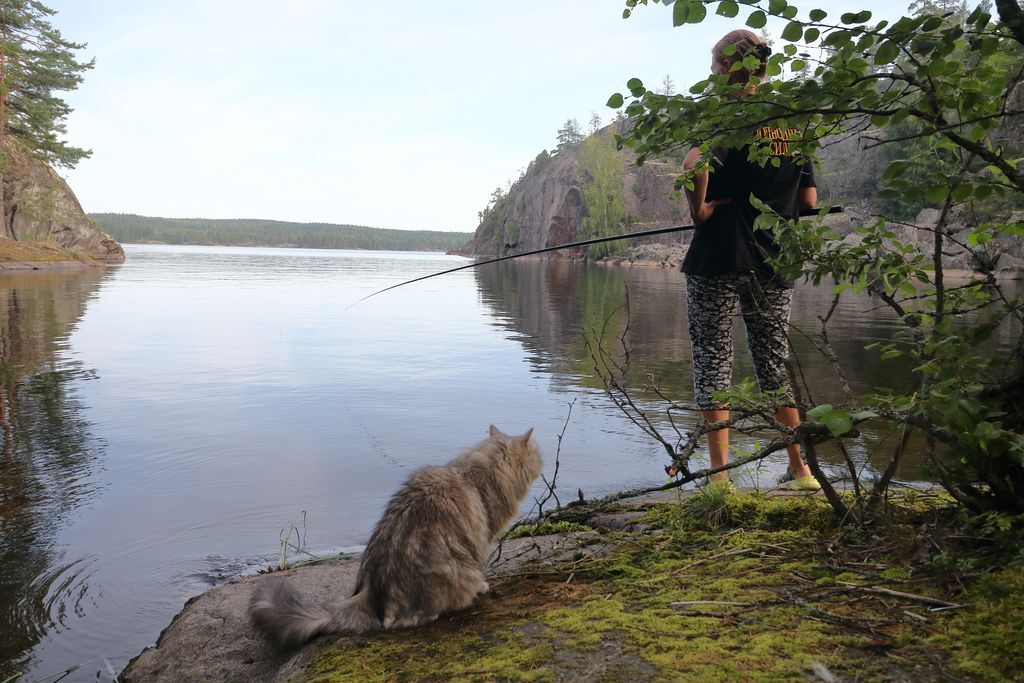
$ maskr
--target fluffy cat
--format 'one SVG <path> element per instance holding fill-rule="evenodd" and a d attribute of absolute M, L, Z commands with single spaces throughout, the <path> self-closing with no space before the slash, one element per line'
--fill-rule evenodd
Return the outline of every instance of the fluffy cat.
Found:
<path fill-rule="evenodd" d="M 250 602 L 250 616 L 258 629 L 281 647 L 291 648 L 324 633 L 360 633 L 414 626 L 435 620 L 439 615 L 468 607 L 478 595 L 488 590 L 483 567 L 492 543 L 513 519 L 532 482 L 541 473 L 541 457 L 531 429 L 521 436 L 507 436 L 491 425 L 489 438 L 463 453 L 444 466 L 427 467 L 415 472 L 391 498 L 362 555 L 354 594 L 333 608 L 310 604 L 284 580 L 267 580 L 258 585 Z"/>

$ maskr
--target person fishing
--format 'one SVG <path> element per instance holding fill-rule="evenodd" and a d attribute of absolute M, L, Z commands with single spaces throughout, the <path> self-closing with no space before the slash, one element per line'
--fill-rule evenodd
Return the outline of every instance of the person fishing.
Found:
<path fill-rule="evenodd" d="M 781 279 L 768 262 L 780 252 L 770 232 L 753 229 L 758 212 L 749 201 L 751 193 L 784 218 L 796 219 L 800 211 L 815 208 L 817 195 L 812 162 L 792 155 L 784 141 L 795 133 L 765 125 L 752 132 L 751 145 L 763 145 L 781 162 L 763 164 L 748 159 L 748 148 L 712 150 L 711 173 L 698 147 L 690 150 L 684 161 L 685 170 L 693 172 L 693 187 L 685 191 L 696 231 L 681 268 L 685 274 L 688 327 L 692 351 L 695 401 L 708 423 L 729 420 L 729 405 L 714 401 L 713 392 L 731 387 L 733 355 L 732 324 L 738 310 L 742 315 L 747 332 L 748 346 L 761 392 L 780 392 L 782 399 L 775 417 L 778 422 L 795 428 L 801 422 L 787 378 L 788 327 L 794 282 Z M 771 49 L 759 35 L 745 29 L 727 33 L 712 49 L 712 74 L 729 76 L 728 83 L 739 86 L 738 99 L 755 92 L 758 81 L 765 78 Z M 801 457 L 799 445 L 788 446 L 788 469 L 782 480 L 786 489 L 817 490 L 820 486 Z M 725 428 L 707 434 L 711 469 L 727 465 L 729 455 L 729 429 Z M 733 70 L 733 65 L 755 55 L 760 66 Z M 711 482 L 729 482 L 727 471 L 712 475 Z"/>

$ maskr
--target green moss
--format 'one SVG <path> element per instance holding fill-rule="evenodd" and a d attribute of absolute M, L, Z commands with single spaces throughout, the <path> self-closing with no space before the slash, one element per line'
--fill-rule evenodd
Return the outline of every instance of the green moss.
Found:
<path fill-rule="evenodd" d="M 953 614 L 943 632 L 930 639 L 930 644 L 953 651 L 957 667 L 963 672 L 986 680 L 1001 681 L 1020 680 L 1024 673 L 1024 651 L 1021 647 L 1021 639 L 1024 632 L 1024 568 L 1016 566 L 998 572 L 981 580 L 971 589 L 968 597 L 972 607 Z"/>
<path fill-rule="evenodd" d="M 834 577 L 835 583 L 845 583 L 858 584 L 863 583 L 863 577 L 859 574 L 848 572 L 843 572 L 838 574 Z"/>
<path fill-rule="evenodd" d="M 816 499 L 731 494 L 709 502 L 728 515 L 727 527 L 719 527 L 705 515 L 709 501 L 653 506 L 642 519 L 655 527 L 650 534 L 606 533 L 601 540 L 615 548 L 611 554 L 567 567 L 561 575 L 557 567 L 496 585 L 472 612 L 419 629 L 365 638 L 340 638 L 322 647 L 298 678 L 320 681 L 465 680 L 556 680 L 593 670 L 593 680 L 765 680 L 806 679 L 815 661 L 827 666 L 838 679 L 930 679 L 952 663 L 967 676 L 1011 680 L 1024 669 L 1024 657 L 1016 646 L 1024 626 L 1024 579 L 1020 566 L 1006 569 L 971 588 L 974 609 L 926 616 L 928 623 L 903 618 L 904 607 L 891 598 L 852 593 L 839 582 L 864 584 L 864 574 L 848 571 L 827 504 Z M 872 563 L 896 565 L 901 556 L 884 557 L 869 534 L 843 536 L 852 548 L 860 542 Z M 880 572 L 888 580 L 904 582 L 909 573 L 901 564 Z"/>
<path fill-rule="evenodd" d="M 884 570 L 879 574 L 884 578 L 895 581 L 903 581 L 907 579 L 909 575 L 905 569 L 898 567 L 892 567 Z"/>
<path fill-rule="evenodd" d="M 517 527 L 510 532 L 507 538 L 512 539 L 520 538 L 530 536 L 540 536 L 561 534 L 584 531 L 591 531 L 590 527 L 575 522 L 563 521 L 556 522 L 542 522 L 538 524 L 525 524 Z"/>
<path fill-rule="evenodd" d="M 436 640 L 409 639 L 407 634 L 391 634 L 354 643 L 350 639 L 344 639 L 335 646 L 321 649 L 303 680 L 326 682 L 417 680 L 474 681 L 520 680 L 525 681 L 554 681 L 550 671 L 544 670 L 540 663 L 551 656 L 550 645 L 524 648 L 521 641 L 513 640 L 510 634 L 489 638 L 466 635 Z"/>

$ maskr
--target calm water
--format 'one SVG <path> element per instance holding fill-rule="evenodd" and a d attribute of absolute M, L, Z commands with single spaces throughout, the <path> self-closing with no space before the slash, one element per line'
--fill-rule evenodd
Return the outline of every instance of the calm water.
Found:
<path fill-rule="evenodd" d="M 583 333 L 606 324 L 616 340 L 626 319 L 620 307 L 628 286 L 633 345 L 631 383 L 653 372 L 665 392 L 689 401 L 690 381 L 681 274 L 657 268 L 615 269 L 564 263 L 513 263 L 466 271 L 396 290 L 346 309 L 363 295 L 396 282 L 458 265 L 463 259 L 432 254 L 192 247 L 127 246 L 127 263 L 104 272 L 0 276 L 0 423 L 3 433 L 0 501 L 0 682 L 19 671 L 38 681 L 79 665 L 67 680 L 106 680 L 156 637 L 187 598 L 275 559 L 282 529 L 305 518 L 305 544 L 314 554 L 356 548 L 366 539 L 387 498 L 413 468 L 445 460 L 484 437 L 490 422 L 513 434 L 534 426 L 550 471 L 569 402 L 576 400 L 562 445 L 559 491 L 564 499 L 663 482 L 664 453 L 618 413 L 596 382 Z M 869 300 L 844 300 L 832 333 L 841 356 L 851 358 L 855 389 L 904 383 L 894 363 L 882 364 L 861 349 L 867 342 L 890 339 L 897 325 Z M 830 300 L 828 290 L 798 289 L 794 324 L 813 331 Z M 841 398 L 837 384 L 822 361 L 803 353 L 820 402 Z M 851 446 L 869 470 L 875 445 L 887 435 L 868 433 Z M 760 481 L 770 482 L 783 465 L 774 460 Z M 749 362 L 741 353 L 736 374 L 750 374 Z M 921 477 L 911 459 L 900 476 Z"/>

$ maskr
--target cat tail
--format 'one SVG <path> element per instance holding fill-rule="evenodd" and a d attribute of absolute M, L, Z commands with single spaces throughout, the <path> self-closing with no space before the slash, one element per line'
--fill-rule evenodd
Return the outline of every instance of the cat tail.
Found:
<path fill-rule="evenodd" d="M 310 603 L 286 580 L 263 581 L 255 590 L 250 602 L 250 616 L 258 630 L 283 649 L 295 648 L 323 633 L 363 633 L 381 628 L 379 621 L 374 618 L 366 606 L 365 591 L 349 598 L 333 611 L 322 606 Z"/>

